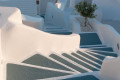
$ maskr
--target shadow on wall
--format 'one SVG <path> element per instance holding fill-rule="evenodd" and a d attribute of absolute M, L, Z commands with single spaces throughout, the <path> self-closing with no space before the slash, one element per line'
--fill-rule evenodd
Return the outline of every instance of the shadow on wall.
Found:
<path fill-rule="evenodd" d="M 102 17 L 103 20 L 120 20 L 120 9 L 119 11 L 120 5 L 120 1 L 118 0 L 93 0 L 93 3 L 96 3 L 99 9 L 103 10 L 102 11 L 103 16 Z"/>

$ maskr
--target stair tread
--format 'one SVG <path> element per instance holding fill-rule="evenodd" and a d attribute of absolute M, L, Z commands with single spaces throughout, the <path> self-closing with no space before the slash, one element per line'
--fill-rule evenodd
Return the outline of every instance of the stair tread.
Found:
<path fill-rule="evenodd" d="M 92 75 L 85 75 L 87 76 L 76 77 L 65 79 L 62 80 L 99 80 L 99 79 Z"/>
<path fill-rule="evenodd" d="M 69 35 L 73 33 L 70 32 L 49 32 L 49 33 L 54 34 L 65 35 Z"/>
<path fill-rule="evenodd" d="M 77 51 L 77 53 L 90 59 L 91 60 L 100 64 L 102 64 L 102 61 L 96 59 L 80 51 Z"/>
<path fill-rule="evenodd" d="M 95 54 L 90 53 L 92 52 L 86 52 L 89 54 L 98 58 L 102 60 L 104 60 L 105 57 Z"/>
<path fill-rule="evenodd" d="M 80 46 L 80 48 L 100 48 L 98 47 L 102 48 L 100 47 L 106 47 L 106 45 L 90 45 L 88 46 Z"/>
<path fill-rule="evenodd" d="M 64 76 L 71 75 L 68 73 L 64 73 L 50 70 L 42 69 L 35 68 L 21 65 L 13 64 L 9 63 L 8 65 L 7 63 L 7 80 L 31 80 L 40 79 L 47 78 Z"/>
<path fill-rule="evenodd" d="M 46 57 L 39 54 L 35 54 L 35 55 L 23 61 L 23 63 L 31 64 L 34 65 L 46 67 L 58 69 L 69 71 L 71 71 L 71 70 L 55 62 L 51 60 Z"/>
<path fill-rule="evenodd" d="M 61 54 L 66 57 L 79 64 L 85 67 L 86 68 L 87 68 L 93 71 L 97 71 L 97 69 L 93 67 L 92 67 L 89 65 L 81 61 L 76 59 L 69 55 L 65 53 Z"/>
<path fill-rule="evenodd" d="M 99 48 L 87 48 L 90 50 L 95 50 L 106 51 L 113 52 L 113 49 L 110 47 L 106 47 L 102 48 L 103 47 Z"/>
<path fill-rule="evenodd" d="M 59 61 L 64 64 L 82 73 L 88 72 L 87 71 L 71 63 L 65 60 L 58 56 L 54 54 L 51 54 L 50 57 L 54 59 Z"/>
<path fill-rule="evenodd" d="M 80 46 L 87 45 L 98 45 L 102 44 L 102 43 L 99 38 L 97 34 L 95 33 L 87 33 L 83 34 L 80 34 L 81 39 L 80 44 Z"/>
<path fill-rule="evenodd" d="M 84 58 L 79 55 L 78 55 L 74 53 L 72 53 L 72 55 L 86 62 L 95 66 L 99 68 L 100 68 L 102 67 L 92 62 L 91 61 Z"/>
<path fill-rule="evenodd" d="M 92 51 L 90 52 L 95 52 L 95 53 L 107 56 L 111 56 L 115 57 L 119 56 L 115 53 L 105 52 L 96 51 Z"/>

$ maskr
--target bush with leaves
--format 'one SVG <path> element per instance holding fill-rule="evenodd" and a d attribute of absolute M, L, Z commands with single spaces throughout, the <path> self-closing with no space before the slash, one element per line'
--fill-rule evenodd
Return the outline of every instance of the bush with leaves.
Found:
<path fill-rule="evenodd" d="M 87 1 L 83 1 L 75 5 L 75 8 L 77 11 L 78 12 L 85 18 L 85 24 L 84 22 L 85 26 L 87 26 L 87 22 L 88 18 L 95 18 L 97 16 L 95 15 L 94 14 L 95 10 L 97 9 L 97 5 L 96 4 L 92 4 L 85 2 Z"/>

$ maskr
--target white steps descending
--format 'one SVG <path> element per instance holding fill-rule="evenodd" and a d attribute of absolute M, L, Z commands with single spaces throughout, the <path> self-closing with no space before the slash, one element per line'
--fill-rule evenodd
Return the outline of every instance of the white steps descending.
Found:
<path fill-rule="evenodd" d="M 71 71 L 71 70 L 63 66 L 48 58 L 42 55 L 38 54 L 34 55 L 26 60 L 22 62 L 25 63 L 35 65 L 40 66 L 52 68 L 58 69 L 62 70 Z"/>
<path fill-rule="evenodd" d="M 93 71 L 97 71 L 96 67 L 95 69 L 94 66 L 92 66 L 85 62 L 81 60 L 79 60 L 76 58 L 68 54 L 64 53 L 62 55 L 71 60 L 75 62 L 84 67 Z"/>
<path fill-rule="evenodd" d="M 83 69 L 76 65 L 75 65 L 72 63 L 64 59 L 58 55 L 54 54 L 51 54 L 50 57 L 56 60 L 57 60 L 65 65 L 66 65 L 76 70 L 81 73 L 84 73 L 88 71 L 84 69 Z"/>
<path fill-rule="evenodd" d="M 46 32 L 54 34 L 63 34 L 68 35 L 73 33 L 71 32 L 70 32 L 65 28 L 60 26 L 50 25 L 45 25 L 44 30 Z"/>
<path fill-rule="evenodd" d="M 0 0 L 0 6 L 12 7 L 16 7 L 20 9 L 23 15 L 24 14 L 34 16 L 38 15 L 37 14 L 37 9 L 36 0 L 1 0 L 3 1 Z"/>
<path fill-rule="evenodd" d="M 84 45 L 85 46 L 86 46 L 85 48 L 81 48 L 76 51 L 77 52 L 67 53 L 63 53 L 59 54 L 51 53 L 50 55 L 46 56 L 42 55 L 45 53 L 41 54 L 37 53 L 30 57 L 22 61 L 21 64 L 16 64 L 8 63 L 7 68 L 7 80 L 16 80 L 16 78 L 18 78 L 17 80 L 32 80 L 36 79 L 41 80 L 39 79 L 45 80 L 49 80 L 48 78 L 50 78 L 50 80 L 98 80 L 96 77 L 90 75 L 82 77 L 68 78 L 64 78 L 62 77 L 66 77 L 70 75 L 73 76 L 79 74 L 96 71 L 99 71 L 101 67 L 103 61 L 106 56 L 118 57 L 117 56 L 117 55 L 113 50 L 111 47 L 107 47 L 106 45 L 102 45 L 101 41 L 100 40 L 96 33 L 92 33 L 88 34 L 83 33 L 81 38 L 84 38 L 80 40 L 84 40 L 86 38 L 88 39 L 90 35 L 93 38 L 87 41 L 81 41 L 82 45 L 81 43 L 80 47 Z M 102 46 L 95 46 L 93 47 L 92 44 L 93 44 L 96 45 L 100 45 Z M 91 40 L 97 40 L 94 44 L 94 41 Z M 93 43 L 91 44 L 90 42 L 92 42 Z M 88 46 L 90 47 L 87 47 Z M 23 64 L 25 65 L 22 65 Z"/>

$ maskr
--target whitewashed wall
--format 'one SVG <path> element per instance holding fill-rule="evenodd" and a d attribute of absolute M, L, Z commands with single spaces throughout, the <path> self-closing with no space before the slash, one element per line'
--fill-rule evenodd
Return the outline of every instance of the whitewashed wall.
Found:
<path fill-rule="evenodd" d="M 93 0 L 93 3 L 96 3 L 98 7 L 98 9 L 100 9 L 101 10 L 103 15 L 102 18 L 104 20 L 120 20 L 120 9 L 119 11 L 120 5 L 120 0 Z"/>
<path fill-rule="evenodd" d="M 98 34 L 103 44 L 105 44 L 113 48 L 115 52 L 119 55 L 120 55 L 120 48 L 118 50 L 117 43 L 119 46 L 120 47 L 120 35 L 119 34 L 112 26 L 104 24 L 101 23 L 96 20 L 93 20 L 91 24 L 94 28 Z"/>
<path fill-rule="evenodd" d="M 120 70 L 119 72 L 120 68 L 120 57 L 115 58 L 107 57 L 103 62 L 100 72 L 100 75 L 101 79 L 99 80 L 120 80 Z"/>
<path fill-rule="evenodd" d="M 0 0 L 0 6 L 12 7 L 16 7 L 20 9 L 23 15 L 24 14 L 34 16 L 38 15 L 37 14 L 37 9 L 36 0 L 1 0 L 3 1 Z"/>
<path fill-rule="evenodd" d="M 2 20 L 0 17 L 1 23 L 7 22 L 6 25 L 2 26 L 2 52 L 4 59 L 10 60 L 13 61 L 18 61 L 27 56 L 31 54 L 36 52 L 36 51 L 40 52 L 44 55 L 47 55 L 52 52 L 58 53 L 65 52 L 73 51 L 79 48 L 80 40 L 80 36 L 76 34 L 68 35 L 58 35 L 46 33 L 41 31 L 22 24 L 21 25 L 22 18 L 20 21 L 21 15 L 21 14 L 19 10 L 15 8 L 2 8 L 4 7 L 0 8 L 0 11 L 2 11 Z M 17 16 L 18 19 L 17 20 L 15 16 Z M 17 21 L 14 21 L 15 20 Z"/>
<path fill-rule="evenodd" d="M 55 0 L 39 0 L 40 2 L 40 14 L 45 14 L 48 1 L 49 2 L 51 2 L 55 3 L 57 1 Z"/>

